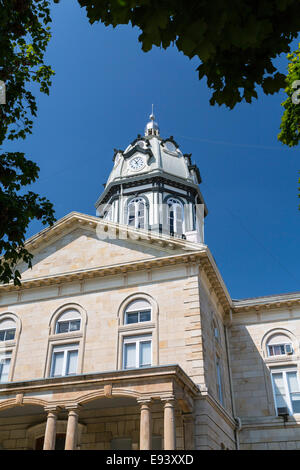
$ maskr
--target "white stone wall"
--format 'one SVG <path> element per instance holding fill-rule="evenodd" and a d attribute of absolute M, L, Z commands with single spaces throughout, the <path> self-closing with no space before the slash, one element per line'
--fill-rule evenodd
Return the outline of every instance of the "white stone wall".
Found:
<path fill-rule="evenodd" d="M 300 421 L 297 414 L 289 417 L 287 423 L 283 424 L 283 418 L 276 416 L 275 406 L 270 373 L 270 368 L 277 367 L 295 366 L 299 370 L 300 312 L 300 308 L 281 308 L 258 311 L 254 310 L 233 315 L 233 324 L 230 330 L 230 352 L 231 356 L 234 396 L 237 415 L 241 418 L 243 426 L 240 435 L 241 449 L 296 449 L 300 447 Z M 271 358 L 267 356 L 265 339 L 278 331 L 282 331 L 291 337 L 294 348 L 294 354 L 290 356 L 279 356 Z"/>

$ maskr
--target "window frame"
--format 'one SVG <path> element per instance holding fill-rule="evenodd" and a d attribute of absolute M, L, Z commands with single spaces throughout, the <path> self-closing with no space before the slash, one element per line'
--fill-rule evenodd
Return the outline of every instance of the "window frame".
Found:
<path fill-rule="evenodd" d="M 171 197 L 167 199 L 167 225 L 169 229 L 170 234 L 175 234 L 180 235 L 184 234 L 185 230 L 184 219 L 184 208 L 182 203 L 179 199 L 172 197 Z M 181 212 L 181 219 L 178 217 L 177 208 L 178 207 L 179 207 Z M 173 212 L 173 223 L 171 224 L 171 209 Z M 179 227 L 181 230 L 180 232 L 178 229 Z M 170 225 L 173 225 L 172 229 Z"/>
<path fill-rule="evenodd" d="M 4 383 L 8 383 L 10 380 L 11 371 L 13 355 L 13 351 L 11 350 L 7 351 L 0 352 L 0 384 Z M 8 368 L 7 379 L 6 381 L 2 381 L 3 363 L 2 364 L 3 359 L 9 359 L 9 364 Z"/>
<path fill-rule="evenodd" d="M 153 363 L 153 339 L 152 334 L 147 334 L 143 335 L 137 335 L 125 336 L 123 337 L 122 358 L 122 369 L 125 370 L 136 369 L 140 369 L 150 367 L 152 367 Z M 125 354 L 126 344 L 136 344 L 135 357 L 135 367 L 125 367 L 125 361 L 126 357 Z M 150 355 L 151 361 L 150 365 L 142 366 L 140 364 L 141 349 L 140 347 L 141 343 L 145 343 L 150 341 Z"/>
<path fill-rule="evenodd" d="M 10 330 L 15 329 L 14 339 L 8 339 L 0 341 L 0 356 L 8 352 L 11 352 L 11 357 L 8 378 L 8 382 L 11 382 L 13 380 L 16 363 L 17 354 L 19 342 L 20 337 L 22 329 L 22 324 L 21 320 L 18 315 L 12 312 L 7 311 L 0 314 L 0 321 L 1 323 L 7 320 L 13 321 L 14 325 L 15 326 L 7 328 L 3 328 L 3 330 Z"/>
<path fill-rule="evenodd" d="M 132 199 L 131 199 L 127 202 L 126 225 L 127 225 L 135 229 L 146 229 L 147 223 L 147 205 L 145 199 L 142 197 L 138 196 Z M 142 204 L 143 208 L 142 213 L 143 213 L 142 218 L 139 214 L 140 212 L 140 204 Z M 133 208 L 134 215 L 131 214 L 131 208 Z M 130 221 L 130 217 L 134 217 L 131 219 Z M 140 222 L 142 219 L 142 225 Z"/>
<path fill-rule="evenodd" d="M 278 409 L 276 397 L 276 393 L 275 388 L 273 374 L 282 374 L 283 382 L 285 391 L 286 401 L 286 406 L 288 410 L 290 417 L 296 414 L 300 414 L 300 412 L 294 412 L 291 397 L 292 392 L 290 391 L 288 382 L 287 375 L 290 371 L 296 373 L 297 382 L 298 384 L 299 392 L 295 392 L 300 394 L 300 383 L 299 372 L 297 366 L 288 367 L 272 368 L 270 369 L 271 379 L 272 390 L 276 415 L 278 416 Z"/>
<path fill-rule="evenodd" d="M 59 335 L 63 334 L 67 334 L 71 333 L 78 332 L 81 330 L 81 318 L 76 318 L 72 319 L 66 320 L 61 320 L 60 322 L 59 318 L 56 322 L 55 329 L 55 334 L 59 334 Z M 64 323 L 68 323 L 69 325 L 69 327 L 68 331 L 57 331 L 59 326 L 60 325 Z M 70 327 L 70 323 L 73 322 L 78 322 L 79 320 L 79 328 L 74 330 L 71 330 Z"/>
<path fill-rule="evenodd" d="M 290 342 L 282 343 L 266 344 L 267 353 L 267 357 L 270 358 L 280 357 L 284 356 L 288 356 L 291 355 L 286 352 L 286 350 L 285 345 L 290 345 L 292 349 L 292 355 L 294 352 L 293 344 L 290 340 Z M 270 353 L 270 349 L 268 348 L 272 348 L 275 346 L 283 346 L 284 350 L 284 353 L 280 354 L 275 354 L 271 355 Z"/>
<path fill-rule="evenodd" d="M 128 325 L 145 324 L 152 321 L 152 311 L 151 306 L 150 304 L 148 309 L 140 310 L 142 309 L 129 311 L 125 310 L 125 318 L 124 325 Z M 129 323 L 128 320 L 128 314 L 138 314 L 138 321 L 136 322 Z M 140 313 L 150 312 L 150 319 L 141 321 L 140 318 Z"/>
<path fill-rule="evenodd" d="M 16 336 L 16 328 L 9 328 L 5 329 L 0 329 L 0 336 L 3 331 L 4 333 L 4 339 L 1 339 L 0 337 L 0 342 L 10 341 L 14 341 Z M 14 333 L 14 334 L 13 338 L 6 339 L 6 333 L 10 331 L 13 331 Z"/>
<path fill-rule="evenodd" d="M 53 345 L 52 347 L 50 364 L 49 377 L 53 378 L 66 377 L 73 376 L 78 374 L 79 360 L 79 354 L 80 346 L 79 342 L 77 343 L 69 343 Z M 54 360 L 54 356 L 56 353 L 60 353 L 63 352 L 64 354 L 63 359 L 62 372 L 64 372 L 60 375 L 53 375 L 54 364 L 55 364 Z M 76 373 L 68 374 L 66 374 L 67 367 L 69 359 L 69 353 L 73 351 L 77 351 Z"/>
<path fill-rule="evenodd" d="M 216 362 L 215 360 L 216 368 L 216 376 L 217 380 L 216 383 L 217 389 L 217 393 L 218 399 L 221 405 L 224 406 L 224 402 L 223 383 L 223 379 L 222 381 L 223 375 L 220 357 L 216 356 Z"/>

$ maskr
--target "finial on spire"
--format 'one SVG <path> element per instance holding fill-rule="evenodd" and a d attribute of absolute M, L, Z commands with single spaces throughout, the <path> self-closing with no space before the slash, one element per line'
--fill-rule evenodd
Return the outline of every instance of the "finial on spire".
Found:
<path fill-rule="evenodd" d="M 152 103 L 152 112 L 149 117 L 150 117 L 150 118 L 153 122 L 155 118 L 153 108 L 154 105 Z"/>
<path fill-rule="evenodd" d="M 159 135 L 159 129 L 158 124 L 154 121 L 155 119 L 154 111 L 153 109 L 154 107 L 152 103 L 152 111 L 149 117 L 151 121 L 147 123 L 145 131 L 145 135 Z"/>

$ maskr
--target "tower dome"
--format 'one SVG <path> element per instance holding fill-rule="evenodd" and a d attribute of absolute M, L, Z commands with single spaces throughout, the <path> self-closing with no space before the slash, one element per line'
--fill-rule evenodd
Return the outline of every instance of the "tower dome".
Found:
<path fill-rule="evenodd" d="M 101 217 L 122 224 L 132 225 L 136 228 L 150 230 L 190 239 L 199 242 L 203 243 L 203 230 L 200 226 L 207 211 L 199 186 L 201 182 L 200 173 L 196 165 L 191 163 L 191 154 L 183 154 L 172 135 L 164 140 L 160 135 L 159 128 L 152 110 L 149 121 L 146 126 L 144 136 L 138 135 L 136 139 L 130 143 L 124 151 L 115 149 L 113 159 L 114 165 L 106 183 L 104 191 L 96 202 L 97 214 Z M 197 211 L 203 213 L 197 215 Z"/>

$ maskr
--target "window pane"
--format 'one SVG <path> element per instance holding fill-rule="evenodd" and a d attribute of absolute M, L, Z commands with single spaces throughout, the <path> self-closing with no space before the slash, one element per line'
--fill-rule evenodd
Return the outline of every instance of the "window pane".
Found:
<path fill-rule="evenodd" d="M 136 366 L 136 343 L 128 343 L 124 345 L 124 368 L 126 369 L 131 368 L 135 368 Z"/>
<path fill-rule="evenodd" d="M 126 316 L 126 322 L 127 324 L 136 323 L 138 322 L 138 312 L 133 312 L 135 313 L 127 313 Z"/>
<path fill-rule="evenodd" d="M 293 413 L 300 413 L 300 393 L 293 393 L 295 394 L 291 394 L 291 399 L 293 411 Z"/>
<path fill-rule="evenodd" d="M 15 329 L 9 329 L 11 330 L 6 330 L 5 340 L 13 340 L 15 336 Z"/>
<path fill-rule="evenodd" d="M 298 380 L 296 371 L 292 371 L 294 372 L 287 372 L 287 380 L 289 388 L 292 405 L 293 411 L 295 413 L 300 413 L 300 393 Z"/>
<path fill-rule="evenodd" d="M 70 321 L 70 326 L 69 330 L 71 331 L 75 331 L 80 330 L 80 320 L 74 320 Z"/>
<path fill-rule="evenodd" d="M 151 365 L 151 341 L 146 341 L 148 342 L 141 342 L 140 345 L 140 367 L 152 366 Z"/>
<path fill-rule="evenodd" d="M 58 322 L 57 325 L 57 333 L 65 333 L 69 331 L 69 321 L 65 321 L 67 322 Z"/>
<path fill-rule="evenodd" d="M 281 345 L 270 345 L 268 346 L 269 356 L 280 355 L 284 355 L 285 353 L 285 348 L 284 344 L 279 344 Z"/>
<path fill-rule="evenodd" d="M 78 351 L 76 350 L 72 351 L 70 351 L 66 354 L 68 354 L 67 361 L 67 366 L 66 375 L 76 374 L 77 370 L 77 365 Z"/>
<path fill-rule="evenodd" d="M 299 386 L 297 376 L 297 372 L 295 371 L 291 372 L 287 372 L 287 379 L 290 392 L 299 392 Z"/>
<path fill-rule="evenodd" d="M 138 226 L 137 228 L 144 228 L 144 201 L 143 203 L 142 201 L 138 203 L 137 208 Z"/>
<path fill-rule="evenodd" d="M 284 345 L 274 345 L 273 347 L 274 351 L 274 355 L 280 355 L 285 354 L 285 352 Z"/>
<path fill-rule="evenodd" d="M 127 220 L 128 225 L 130 225 L 134 226 L 135 222 L 135 207 L 134 203 L 130 203 L 128 206 L 128 222 Z"/>
<path fill-rule="evenodd" d="M 275 373 L 277 374 L 273 374 L 273 378 L 274 388 L 276 403 L 277 408 L 282 407 L 288 407 L 287 401 L 286 398 L 286 393 L 284 385 L 283 377 L 283 373 Z"/>
<path fill-rule="evenodd" d="M 4 341 L 5 337 L 5 330 L 1 330 L 3 331 L 0 331 L 0 341 Z"/>
<path fill-rule="evenodd" d="M 150 310 L 146 311 L 140 312 L 140 322 L 149 321 L 151 320 L 151 311 Z"/>
<path fill-rule="evenodd" d="M 217 374 L 217 391 L 219 400 L 222 405 L 223 403 L 222 386 L 221 370 L 219 361 L 218 360 L 216 364 Z"/>
<path fill-rule="evenodd" d="M 0 358 L 0 382 L 3 383 L 8 381 L 9 370 L 11 358 Z"/>
<path fill-rule="evenodd" d="M 55 377 L 56 376 L 61 376 L 63 373 L 63 368 L 64 352 L 55 352 L 57 353 L 53 353 L 52 361 L 51 376 Z"/>

